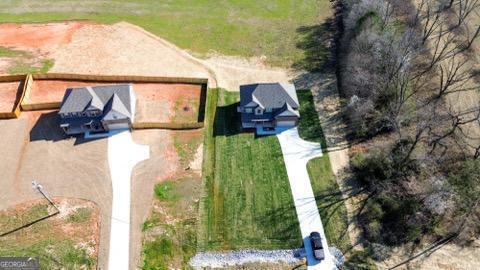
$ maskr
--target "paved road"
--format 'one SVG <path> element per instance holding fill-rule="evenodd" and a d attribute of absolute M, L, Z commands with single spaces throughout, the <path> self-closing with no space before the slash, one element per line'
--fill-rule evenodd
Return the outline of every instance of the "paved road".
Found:
<path fill-rule="evenodd" d="M 301 229 L 301 232 L 307 254 L 308 269 L 318 269 L 327 270 L 336 269 L 333 256 L 329 252 L 328 246 L 323 227 L 306 167 L 307 162 L 313 158 L 322 156 L 321 146 L 317 143 L 313 143 L 302 140 L 299 136 L 297 128 L 292 128 L 277 134 L 281 147 L 293 196 L 297 214 Z M 325 259 L 321 261 L 317 261 L 313 256 L 309 239 L 309 234 L 313 231 L 318 231 L 322 238 L 322 243 L 325 250 Z"/>
<path fill-rule="evenodd" d="M 115 133 L 108 138 L 108 159 L 112 182 L 112 189 L 113 193 L 110 237 L 108 270 L 128 270 L 129 264 L 130 226 L 131 173 L 134 166 L 141 161 L 149 158 L 149 147 L 136 144 L 133 142 L 130 131 L 121 131 Z"/>

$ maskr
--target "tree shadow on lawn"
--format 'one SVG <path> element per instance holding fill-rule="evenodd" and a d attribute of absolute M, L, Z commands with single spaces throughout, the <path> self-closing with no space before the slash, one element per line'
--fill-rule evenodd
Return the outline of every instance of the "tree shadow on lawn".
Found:
<path fill-rule="evenodd" d="M 270 232 L 271 230 L 272 234 L 264 237 L 275 240 L 275 242 L 284 243 L 284 246 L 281 248 L 298 248 L 303 245 L 302 238 L 299 225 L 295 207 L 292 201 L 292 204 L 288 206 L 287 205 L 283 205 L 273 209 L 269 209 L 262 212 L 259 216 L 255 217 L 255 223 L 270 227 Z M 274 230 L 271 229 L 273 226 Z"/>
<path fill-rule="evenodd" d="M 325 21 L 318 25 L 304 26 L 300 26 L 296 31 L 299 39 L 296 44 L 296 47 L 304 52 L 304 57 L 292 64 L 292 69 L 300 71 L 307 71 L 311 73 L 324 72 L 329 72 L 334 71 L 336 63 L 334 51 L 335 49 L 334 45 L 335 41 L 334 37 L 335 31 L 334 18 L 327 18 Z"/>
<path fill-rule="evenodd" d="M 300 73 L 293 81 L 297 89 L 311 89 L 316 105 L 323 104 L 322 108 L 319 112 L 323 129 L 329 131 L 325 137 L 327 144 L 331 147 L 344 147 L 345 139 L 342 134 L 349 133 L 348 128 L 345 124 L 345 117 L 343 108 L 335 108 L 335 106 L 330 106 L 330 100 L 336 100 L 339 96 L 337 74 L 338 69 L 339 41 L 341 36 L 342 20 L 340 16 L 341 5 L 333 3 L 331 8 L 335 11 L 334 15 L 326 19 L 320 24 L 309 26 L 302 26 L 297 29 L 298 40 L 296 46 L 303 51 L 304 57 L 292 64 L 292 68 Z"/>

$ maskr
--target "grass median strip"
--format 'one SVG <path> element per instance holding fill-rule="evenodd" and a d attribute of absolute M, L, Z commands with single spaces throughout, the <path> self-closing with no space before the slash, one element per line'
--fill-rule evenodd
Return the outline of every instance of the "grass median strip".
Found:
<path fill-rule="evenodd" d="M 202 220 L 200 231 L 201 237 L 200 249 L 207 250 L 229 250 L 247 248 L 272 249 L 298 247 L 301 243 L 301 237 L 285 166 L 278 139 L 274 136 L 256 138 L 253 133 L 242 131 L 236 110 L 239 94 L 218 89 L 218 102 L 214 118 L 210 114 L 215 112 L 207 109 L 207 118 L 214 123 L 213 130 L 207 130 L 206 137 L 206 149 L 214 154 L 207 153 L 206 165 L 204 169 L 204 181 L 205 195 L 201 212 Z"/>
<path fill-rule="evenodd" d="M 326 148 L 326 144 L 324 136 L 315 106 L 312 94 L 310 90 L 302 90 L 297 92 L 300 104 L 300 111 L 299 134 L 303 139 L 320 143 L 324 152 L 324 156 L 310 160 L 307 165 L 307 169 L 309 174 L 312 187 L 325 231 L 328 240 L 331 245 L 335 246 L 344 252 L 347 252 L 351 246 L 349 236 L 347 232 L 348 223 L 346 207 L 343 200 L 342 195 L 332 170 L 330 160 Z"/>

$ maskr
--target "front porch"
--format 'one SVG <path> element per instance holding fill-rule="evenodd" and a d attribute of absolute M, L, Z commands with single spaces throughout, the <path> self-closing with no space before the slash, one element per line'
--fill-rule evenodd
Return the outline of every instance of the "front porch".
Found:
<path fill-rule="evenodd" d="M 275 135 L 291 128 L 293 128 L 293 126 L 273 126 L 271 125 L 265 126 L 261 124 L 258 124 L 255 126 L 256 130 L 256 134 L 261 136 L 266 135 Z"/>

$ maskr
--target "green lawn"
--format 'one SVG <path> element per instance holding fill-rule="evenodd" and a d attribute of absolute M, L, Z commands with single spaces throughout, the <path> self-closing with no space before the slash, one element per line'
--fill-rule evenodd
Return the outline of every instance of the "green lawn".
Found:
<path fill-rule="evenodd" d="M 48 71 L 54 64 L 53 60 L 49 59 L 36 59 L 32 53 L 26 51 L 16 50 L 6 47 L 0 46 L 0 57 L 11 58 L 13 59 L 12 64 L 8 65 L 7 72 L 9 74 L 37 73 L 47 73 Z"/>
<path fill-rule="evenodd" d="M 344 202 L 334 175 L 332 171 L 328 154 L 325 154 L 321 157 L 313 159 L 308 162 L 307 167 L 317 204 L 325 231 L 329 244 L 335 246 L 344 252 L 348 251 L 351 246 L 349 236 L 347 232 L 347 214 Z"/>
<path fill-rule="evenodd" d="M 207 103 L 207 126 L 205 138 L 204 183 L 204 199 L 201 206 L 201 225 L 199 232 L 199 249 L 204 250 L 227 250 L 245 248 L 273 249 L 299 247 L 301 243 L 301 236 L 283 158 L 278 140 L 275 136 L 255 138 L 253 133 L 242 133 L 236 108 L 239 97 L 238 93 L 216 90 L 210 91 Z M 218 102 L 215 113 L 212 109 L 215 105 L 214 99 L 218 95 Z"/>
<path fill-rule="evenodd" d="M 316 158 L 309 161 L 307 166 L 312 186 L 326 234 L 329 244 L 335 246 L 345 253 L 351 246 L 347 230 L 347 221 L 348 223 L 346 208 L 338 185 L 335 176 L 332 171 L 324 137 L 319 118 L 314 106 L 313 96 L 310 90 L 303 90 L 297 92 L 300 104 L 300 111 L 299 134 L 304 139 L 321 143 L 324 153 L 322 157 Z"/>
<path fill-rule="evenodd" d="M 65 0 L 60 2 L 52 0 L 37 1 L 33 0 L 25 0 L 20 3 L 16 1 L 0 1 L 0 22 L 39 22 L 86 19 L 104 23 L 114 23 L 120 21 L 126 21 L 138 25 L 155 34 L 171 41 L 183 48 L 202 54 L 214 51 L 228 55 L 253 56 L 267 55 L 269 63 L 284 66 L 289 65 L 302 57 L 302 51 L 296 48 L 298 36 L 296 30 L 301 26 L 308 26 L 316 24 L 330 14 L 329 0 L 232 0 L 228 1 L 220 0 L 185 0 L 165 1 L 145 0 L 129 1 L 125 0 L 107 1 L 86 0 L 82 1 Z"/>

